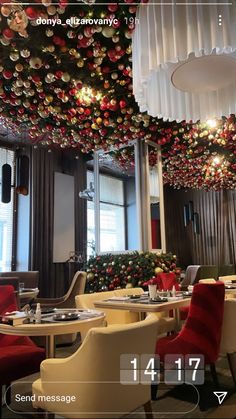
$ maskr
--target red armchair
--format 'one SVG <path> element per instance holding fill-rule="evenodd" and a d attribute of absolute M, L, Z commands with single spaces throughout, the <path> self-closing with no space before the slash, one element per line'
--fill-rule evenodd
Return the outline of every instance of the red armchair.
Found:
<path fill-rule="evenodd" d="M 172 290 L 173 286 L 175 287 L 176 291 L 180 291 L 180 287 L 177 281 L 176 276 L 174 272 L 170 272 L 168 273 L 160 273 L 157 275 L 158 283 L 158 288 L 160 291 L 163 290 L 165 291 Z"/>
<path fill-rule="evenodd" d="M 5 335 L 0 333 L 0 399 L 2 402 L 2 386 L 5 385 L 8 387 L 12 381 L 19 379 L 36 372 L 40 370 L 40 364 L 45 357 L 45 353 L 44 349 L 37 347 L 30 338 L 23 336 Z M 18 309 L 13 286 L 0 286 L 0 313 L 1 315 Z M 10 389 L 6 395 L 7 402 L 10 403 Z M 0 419 L 1 417 L 1 402 L 0 404 Z"/>
<path fill-rule="evenodd" d="M 181 331 L 177 334 L 159 339 L 156 345 L 156 352 L 160 357 L 162 363 L 166 354 L 200 354 L 204 355 L 205 361 L 205 365 L 210 365 L 213 380 L 216 386 L 218 386 L 218 381 L 215 367 L 215 363 L 219 355 L 224 308 L 224 304 L 225 288 L 223 282 L 217 282 L 214 284 L 196 284 L 194 288 L 187 320 Z M 156 387 L 152 386 L 152 396 L 155 400 Z"/>

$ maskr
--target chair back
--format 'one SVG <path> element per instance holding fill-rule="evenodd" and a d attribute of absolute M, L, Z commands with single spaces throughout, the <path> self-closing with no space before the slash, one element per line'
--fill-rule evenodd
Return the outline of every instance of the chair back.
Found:
<path fill-rule="evenodd" d="M 181 283 L 182 288 L 183 287 L 187 287 L 189 285 L 193 285 L 193 284 L 195 281 L 197 273 L 200 267 L 200 265 L 191 265 L 187 266 L 184 278 Z"/>
<path fill-rule="evenodd" d="M 206 279 L 201 279 L 200 278 L 199 283 L 206 283 L 204 284 L 210 283 L 214 283 L 217 281 L 213 278 L 204 278 Z"/>
<path fill-rule="evenodd" d="M 63 307 L 65 307 L 65 302 L 69 309 L 70 308 L 75 307 L 75 298 L 76 296 L 84 293 L 86 282 L 87 275 L 86 272 L 78 271 L 77 271 L 74 276 L 72 280 L 71 284 L 67 292 L 64 297 L 64 302 Z"/>
<path fill-rule="evenodd" d="M 199 269 L 197 271 L 196 277 L 194 283 L 194 284 L 198 283 L 200 279 L 211 278 L 217 279 L 218 277 L 218 267 L 215 265 L 200 265 Z"/>
<path fill-rule="evenodd" d="M 18 292 L 19 292 L 19 281 L 18 277 L 0 277 L 0 286 L 7 285 L 11 285 L 13 286 L 15 291 Z"/>
<path fill-rule="evenodd" d="M 229 283 L 233 281 L 236 281 L 236 275 L 229 275 L 225 276 L 221 276 L 219 277 L 219 281 L 221 281 L 225 283 L 229 282 L 227 283 Z"/>
<path fill-rule="evenodd" d="M 6 277 L 4 278 L 13 277 L 17 277 L 19 281 L 24 283 L 25 288 L 37 288 L 39 285 L 39 271 L 13 271 L 11 272 L 0 272 L 0 277 Z"/>
<path fill-rule="evenodd" d="M 222 332 L 220 349 L 220 353 L 224 354 L 225 353 L 235 353 L 236 351 L 236 337 L 235 328 L 236 306 L 236 299 L 234 298 L 230 298 L 226 300 L 225 299 L 224 308 L 224 314 Z"/>
<path fill-rule="evenodd" d="M 131 288 L 129 289 L 122 289 L 111 291 L 100 292 L 96 293 L 84 294 L 78 295 L 75 299 L 77 308 L 86 309 L 96 309 L 94 302 L 101 300 L 106 300 L 115 296 L 134 295 L 139 295 L 143 293 L 142 288 Z M 137 322 L 139 319 L 139 314 L 134 312 L 130 312 L 126 310 L 102 309 L 102 310 L 106 315 L 106 321 L 108 325 L 115 324 L 123 324 Z"/>
<path fill-rule="evenodd" d="M 195 347 L 196 353 L 203 354 L 205 355 L 206 363 L 215 363 L 218 357 L 220 345 L 222 325 L 223 321 L 224 305 L 225 288 L 222 282 L 217 281 L 216 283 L 199 283 L 194 286 L 190 307 L 186 322 L 179 334 L 179 338 Z"/>
<path fill-rule="evenodd" d="M 158 281 L 158 285 L 157 285 L 159 290 L 163 290 L 165 291 L 172 290 L 173 286 L 174 286 L 177 291 L 181 288 L 180 287 L 177 281 L 177 279 L 175 273 L 171 272 L 167 273 L 159 273 L 157 276 Z"/>
<path fill-rule="evenodd" d="M 220 265 L 218 269 L 218 273 L 219 277 L 223 276 L 232 275 L 236 274 L 236 265 L 232 264 L 228 264 L 230 265 Z"/>
<path fill-rule="evenodd" d="M 56 366 L 52 365 L 46 360 L 42 366 L 43 373 L 41 373 L 41 394 L 51 395 L 56 394 L 71 394 L 75 395 L 76 399 L 75 403 L 70 404 L 62 403 L 47 403 L 45 407 L 50 411 L 61 412 L 64 417 L 81 419 L 88 418 L 120 417 L 127 413 L 132 411 L 150 400 L 150 386 L 141 384 L 131 385 L 125 385 L 120 383 L 121 365 L 121 356 L 134 354 L 138 357 L 144 354 L 154 354 L 158 323 L 156 317 L 151 315 L 144 320 L 139 322 L 127 325 L 120 325 L 96 328 L 90 329 L 81 347 L 71 356 L 65 360 L 56 360 L 62 363 Z M 67 383 L 63 385 L 62 381 L 53 379 L 53 384 L 51 378 L 55 367 L 61 369 L 66 368 L 66 379 Z M 122 365 L 124 370 L 130 368 L 130 359 Z M 34 392 L 34 386 L 37 395 L 37 380 L 33 385 L 33 394 Z"/>
<path fill-rule="evenodd" d="M 4 315 L 7 311 L 8 312 L 14 311 L 18 309 L 17 304 L 14 288 L 12 285 L 0 285 L 0 315 Z"/>

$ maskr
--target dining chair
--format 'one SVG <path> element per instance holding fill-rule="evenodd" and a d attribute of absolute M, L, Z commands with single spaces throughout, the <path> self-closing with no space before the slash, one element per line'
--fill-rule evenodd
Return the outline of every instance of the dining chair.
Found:
<path fill-rule="evenodd" d="M 124 289 L 109 291 L 95 293 L 83 294 L 78 295 L 75 299 L 76 303 L 76 307 L 79 309 L 96 309 L 94 303 L 95 301 L 104 300 L 114 297 L 122 297 L 126 295 L 140 295 L 144 292 L 142 288 L 138 287 L 136 288 Z M 139 320 L 139 314 L 134 312 L 130 312 L 126 310 L 122 310 L 104 309 L 106 316 L 106 322 L 108 325 L 117 324 L 122 324 L 136 322 Z"/>
<path fill-rule="evenodd" d="M 213 278 L 204 278 L 206 279 L 201 279 L 200 278 L 199 283 L 204 283 L 205 284 L 210 283 L 214 283 L 217 281 Z"/>
<path fill-rule="evenodd" d="M 177 334 L 157 340 L 156 347 L 156 354 L 160 355 L 160 359 L 163 363 L 166 354 L 180 354 L 185 355 L 196 354 L 200 354 L 204 355 L 205 365 L 210 365 L 211 372 L 214 383 L 218 388 L 218 378 L 216 373 L 215 364 L 219 355 L 224 309 L 224 304 L 225 288 L 222 282 L 217 281 L 216 283 L 209 283 L 205 284 L 201 283 L 194 286 L 191 302 L 187 319 L 181 331 Z M 157 387 L 152 386 L 152 396 L 154 399 Z"/>
<path fill-rule="evenodd" d="M 6 277 L 4 278 L 11 277 L 17 277 L 19 281 L 20 284 L 20 282 L 24 283 L 25 288 L 38 288 L 39 284 L 39 271 L 12 271 L 10 272 L 0 272 L 0 277 Z"/>
<path fill-rule="evenodd" d="M 180 289 L 179 282 L 178 284 L 177 278 L 174 272 L 164 273 L 165 272 L 157 274 L 157 278 L 158 282 L 157 286 L 160 291 L 162 290 L 165 291 L 172 290 L 173 286 L 174 286 L 176 291 L 179 291 Z"/>
<path fill-rule="evenodd" d="M 86 272 L 78 271 L 74 275 L 73 280 L 72 278 L 71 284 L 66 294 L 61 297 L 57 298 L 36 298 L 34 301 L 33 307 L 36 307 L 37 303 L 40 303 L 41 309 L 54 308 L 62 309 L 65 308 L 76 308 L 75 301 L 75 297 L 80 294 L 83 294 L 85 289 L 87 276 Z M 78 334 L 68 334 L 64 335 L 56 336 L 56 345 L 72 345 L 76 340 Z M 46 345 L 43 339 L 39 337 L 34 338 L 35 342 L 41 346 Z"/>
<path fill-rule="evenodd" d="M 176 291 L 179 291 L 181 288 L 177 280 L 177 278 L 174 272 L 171 272 L 167 273 L 159 273 L 157 276 L 158 281 L 158 285 L 157 285 L 159 290 L 170 291 L 172 290 L 174 285 Z M 186 320 L 189 308 L 189 306 L 184 306 L 186 307 L 181 307 L 179 308 L 180 318 L 182 320 Z M 173 313 L 171 311 L 170 316 L 173 317 Z"/>
<path fill-rule="evenodd" d="M 227 356 L 230 369 L 235 386 L 236 386 L 236 337 L 235 328 L 236 306 L 236 298 L 228 298 L 224 304 L 224 313 L 222 331 L 221 341 L 220 348 L 220 354 L 226 354 Z"/>
<path fill-rule="evenodd" d="M 0 409 L 0 417 L 1 419 L 2 386 L 6 386 L 8 389 L 6 393 L 6 400 L 9 405 L 11 397 L 10 386 L 11 382 L 19 379 L 39 371 L 40 364 L 45 357 L 45 351 L 42 349 L 36 346 L 30 338 L 26 336 L 20 336 L 0 334 Z M 18 310 L 16 298 L 13 286 L 9 285 L 4 286 L 0 286 L 0 314 L 2 315 L 8 312 Z"/>
<path fill-rule="evenodd" d="M 81 271 L 77 271 L 74 276 L 71 282 L 71 284 L 66 294 L 58 298 L 37 298 L 34 300 L 34 304 L 40 303 L 42 308 L 44 307 L 67 308 L 74 308 L 75 306 L 75 297 L 80 294 L 83 294 L 85 289 L 87 275 L 86 272 Z"/>
<path fill-rule="evenodd" d="M 193 285 L 199 282 L 200 279 L 211 278 L 217 279 L 218 277 L 218 267 L 215 265 L 200 265 L 199 269 L 197 271 L 196 277 L 194 282 Z"/>
<path fill-rule="evenodd" d="M 227 283 L 233 282 L 235 281 L 236 283 L 236 275 L 229 275 L 225 276 L 221 276 L 220 275 L 219 280 L 225 283 L 226 283 L 229 282 Z"/>
<path fill-rule="evenodd" d="M 147 354 L 154 354 L 157 331 L 157 321 L 155 316 L 150 315 L 144 320 L 130 324 L 115 325 L 90 329 L 84 341 L 77 351 L 72 356 L 62 359 L 48 359 L 41 364 L 41 377 L 32 384 L 32 392 L 35 397 L 33 404 L 34 408 L 39 409 L 61 415 L 66 418 L 86 419 L 90 418 L 119 418 L 143 405 L 148 419 L 152 417 L 150 398 L 150 386 L 138 383 L 134 385 L 121 383 L 121 358 L 128 354 L 135 354 L 135 358 Z M 66 404 L 60 401 L 50 401 L 50 397 L 56 394 L 60 396 L 65 395 L 75 396 L 75 402 Z M 124 371 L 128 367 L 131 359 L 127 359 L 127 363 L 123 367 Z M 132 381 L 132 375 L 128 380 Z M 124 381 L 128 379 L 124 377 Z"/>

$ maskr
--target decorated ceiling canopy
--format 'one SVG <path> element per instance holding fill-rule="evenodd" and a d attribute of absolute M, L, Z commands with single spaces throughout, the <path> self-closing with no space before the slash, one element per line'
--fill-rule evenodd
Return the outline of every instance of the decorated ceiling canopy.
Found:
<path fill-rule="evenodd" d="M 87 1 L 77 6 L 65 0 L 55 2 L 47 0 L 38 0 L 34 6 L 27 6 L 18 2 L 13 5 L 1 0 L 0 71 L 0 133 L 4 130 L 35 146 L 44 146 L 50 148 L 71 148 L 86 153 L 99 149 L 108 150 L 111 146 L 118 147 L 134 139 L 152 140 L 163 148 L 164 181 L 176 187 L 219 188 L 233 188 L 236 184 L 236 156 L 235 152 L 236 132 L 236 121 L 234 116 L 218 120 L 215 128 L 201 123 L 169 123 L 140 112 L 133 95 L 132 76 L 132 58 L 131 39 L 135 26 L 137 5 L 131 5 L 132 1 L 106 4 L 98 1 L 94 4 Z M 126 152 L 121 150 L 114 153 L 119 163 L 123 164 L 122 154 Z M 215 166 L 211 159 L 218 156 L 220 163 Z M 151 160 L 155 165 L 155 155 Z"/>
<path fill-rule="evenodd" d="M 210 118 L 220 118 L 236 111 L 236 29 L 235 25 L 236 13 L 236 2 L 221 3 L 203 2 L 167 3 L 154 0 L 147 5 L 140 5 L 137 15 L 139 23 L 136 28 L 133 40 L 133 62 L 134 94 L 142 112 L 146 111 L 153 116 L 170 120 L 183 121 L 181 120 L 205 121 Z"/>

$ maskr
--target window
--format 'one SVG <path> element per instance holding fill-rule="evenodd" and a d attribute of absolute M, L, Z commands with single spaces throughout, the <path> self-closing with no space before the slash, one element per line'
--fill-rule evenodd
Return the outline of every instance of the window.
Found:
<path fill-rule="evenodd" d="M 124 191 L 123 181 L 120 179 L 105 175 L 100 174 L 99 178 L 100 182 L 100 252 L 120 251 L 125 250 L 125 214 Z M 88 201 L 87 207 L 88 243 L 88 256 L 91 256 L 93 245 L 95 242 L 94 208 L 94 201 Z M 93 173 L 88 170 L 87 181 L 88 188 L 93 179 Z"/>
<path fill-rule="evenodd" d="M 0 197 L 0 271 L 11 271 L 12 253 L 13 229 L 13 213 L 14 209 L 13 205 L 14 193 L 14 188 L 12 188 L 11 193 L 11 201 L 8 203 L 2 203 Z M 14 180 L 14 152 L 6 149 L 0 148 L 0 175 L 1 179 L 0 196 L 1 198 L 2 178 L 2 166 L 6 163 L 12 166 L 12 185 Z"/>

